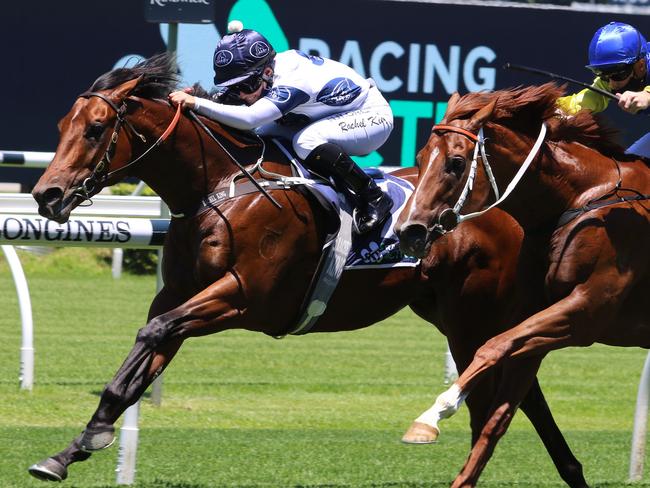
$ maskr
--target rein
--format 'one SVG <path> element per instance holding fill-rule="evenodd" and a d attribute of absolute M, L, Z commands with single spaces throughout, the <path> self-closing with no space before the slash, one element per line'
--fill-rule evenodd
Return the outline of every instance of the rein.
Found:
<path fill-rule="evenodd" d="M 72 194 L 92 203 L 91 196 L 98 186 L 104 183 L 112 176 L 127 169 L 140 161 L 166 140 L 176 127 L 180 119 L 182 106 L 178 105 L 174 116 L 166 129 L 157 140 L 138 157 L 118 168 L 111 171 L 111 161 L 114 155 L 120 131 L 124 126 L 143 142 L 147 142 L 145 136 L 139 133 L 130 121 L 126 117 L 127 106 L 125 98 L 119 107 L 107 96 L 99 92 L 85 92 L 78 96 L 84 98 L 96 97 L 101 99 L 111 107 L 117 115 L 109 143 L 102 157 L 92 170 L 91 175 L 85 179 L 79 186 L 73 189 Z M 193 112 L 189 112 L 190 117 L 218 144 L 240 170 L 248 178 L 255 188 L 267 197 L 278 209 L 282 209 L 281 205 L 272 197 L 264 187 L 269 185 L 261 185 L 246 169 L 222 144 Z M 260 165 L 264 155 L 264 149 L 257 163 L 256 168 Z M 185 217 L 184 213 L 172 216 Z M 208 201 L 201 203 L 205 205 Z"/>
<path fill-rule="evenodd" d="M 483 127 L 479 128 L 478 136 L 464 129 L 449 125 L 434 125 L 431 132 L 453 132 L 466 136 L 476 144 L 468 178 L 459 198 L 454 206 L 443 210 L 432 230 L 443 235 L 453 230 L 459 223 L 479 216 L 502 203 L 514 189 L 519 182 L 537 154 L 546 135 L 546 125 L 542 123 L 539 135 L 530 152 L 500 198 L 495 180 L 485 152 L 485 145 L 486 139 L 483 134 Z M 614 161 L 619 175 L 618 182 L 613 189 L 601 196 L 591 200 L 581 207 L 565 211 L 558 220 L 557 227 L 565 225 L 581 215 L 590 211 L 603 207 L 628 202 L 642 201 L 650 199 L 650 195 L 642 194 L 634 189 L 622 188 L 621 172 L 618 162 Z M 487 175 L 497 198 L 495 202 L 483 210 L 464 215 L 459 214 L 467 197 L 472 190 L 478 165 L 477 161 L 479 152 Z M 632 196 L 619 196 L 618 191 L 629 191 L 637 194 Z M 607 198 L 614 195 L 618 198 Z"/>
<path fill-rule="evenodd" d="M 107 103 L 116 113 L 117 117 L 109 143 L 102 157 L 92 170 L 91 175 L 82 182 L 78 187 L 73 190 L 73 195 L 77 195 L 87 201 L 91 201 L 92 192 L 100 185 L 107 181 L 110 177 L 136 164 L 166 140 L 173 131 L 180 120 L 181 111 L 179 106 L 170 124 L 157 140 L 139 156 L 133 160 L 118 168 L 110 171 L 111 160 L 114 154 L 120 131 L 123 125 L 135 136 L 139 138 L 143 143 L 147 142 L 145 136 L 140 134 L 126 117 L 127 104 L 125 98 L 119 107 L 107 96 L 98 92 L 85 92 L 78 96 L 82 98 L 98 97 Z"/>
<path fill-rule="evenodd" d="M 622 179 L 620 167 L 618 161 L 612 158 L 618 173 L 618 181 L 613 189 L 602 195 L 591 200 L 581 207 L 567 210 L 560 216 L 556 225 L 557 228 L 561 227 L 587 212 L 603 207 L 628 202 L 641 201 L 650 199 L 650 195 L 643 194 L 634 189 L 622 187 Z M 636 194 L 633 196 L 620 196 L 618 193 L 622 191 L 631 192 Z M 611 196 L 615 196 L 617 198 L 607 199 Z"/>
<path fill-rule="evenodd" d="M 593 200 L 581 207 L 565 211 L 560 217 L 556 225 L 556 228 L 562 227 L 583 214 L 602 207 L 628 202 L 641 201 L 650 199 L 650 195 L 639 194 L 632 196 L 621 196 L 615 199 L 604 200 L 598 199 Z"/>
<path fill-rule="evenodd" d="M 479 130 L 478 135 L 461 128 L 449 125 L 434 125 L 431 132 L 452 132 L 460 134 L 475 142 L 475 147 L 468 177 L 465 185 L 455 205 L 444 210 L 438 217 L 438 222 L 434 225 L 432 230 L 442 235 L 453 230 L 461 222 L 478 217 L 502 203 L 512 192 L 523 176 L 537 154 L 544 140 L 546 133 L 546 125 L 542 123 L 539 135 L 530 152 L 509 184 L 503 194 L 499 197 L 499 191 L 485 151 L 485 139 L 482 126 Z M 484 168 L 496 197 L 496 201 L 485 209 L 465 215 L 460 213 L 468 195 L 471 193 L 478 168 L 478 159 L 479 151 Z"/>
<path fill-rule="evenodd" d="M 250 181 L 258 191 L 259 191 L 267 198 L 279 209 L 283 208 L 263 187 L 252 175 L 224 146 L 214 135 L 210 130 L 199 118 L 194 112 L 190 111 L 189 114 L 192 119 L 206 132 L 213 141 L 217 143 L 226 154 L 240 170 Z M 264 157 L 264 150 L 265 146 L 263 145 L 262 155 L 260 157 L 257 162 L 256 167 L 259 167 Z"/>

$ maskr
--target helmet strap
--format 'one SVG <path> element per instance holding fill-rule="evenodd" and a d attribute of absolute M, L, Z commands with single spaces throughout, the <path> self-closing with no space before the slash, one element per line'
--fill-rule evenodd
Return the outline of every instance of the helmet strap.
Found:
<path fill-rule="evenodd" d="M 270 75 L 265 74 L 266 67 L 270 67 L 273 70 L 272 64 L 273 63 L 268 63 L 265 67 L 260 76 L 263 81 L 267 83 L 267 87 L 268 89 L 272 88 L 273 84 L 273 71 L 272 71 Z"/>
<path fill-rule="evenodd" d="M 646 77 L 648 68 L 646 58 L 645 56 L 641 56 L 634 64 L 633 69 L 633 73 L 636 78 L 637 73 L 640 79 L 645 79 Z"/>

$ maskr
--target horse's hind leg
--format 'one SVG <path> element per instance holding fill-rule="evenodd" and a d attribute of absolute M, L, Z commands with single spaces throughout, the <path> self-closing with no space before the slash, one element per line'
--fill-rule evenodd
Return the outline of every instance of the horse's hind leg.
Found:
<path fill-rule="evenodd" d="M 520 407 L 531 422 L 543 443 L 562 479 L 572 488 L 588 488 L 587 482 L 584 477 L 581 463 L 576 459 L 557 425 L 547 404 L 536 378 L 523 400 Z"/>

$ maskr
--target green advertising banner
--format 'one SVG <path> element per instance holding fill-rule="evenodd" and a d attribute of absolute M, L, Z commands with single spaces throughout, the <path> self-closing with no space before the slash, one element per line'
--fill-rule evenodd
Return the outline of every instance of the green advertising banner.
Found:
<path fill-rule="evenodd" d="M 3 27 L 0 31 L 2 44 L 16 47 L 5 51 L 2 87 L 10 95 L 0 120 L 0 150 L 54 151 L 57 139 L 56 123 L 67 111 L 78 94 L 86 90 L 97 76 L 115 67 L 126 65 L 167 49 L 168 25 L 146 22 L 145 12 L 157 11 L 153 18 L 174 18 L 180 10 L 190 13 L 191 8 L 209 9 L 214 17 L 212 23 L 178 25 L 178 62 L 185 84 L 199 82 L 207 89 L 212 89 L 212 58 L 215 45 L 224 33 L 229 20 L 236 19 L 266 35 L 276 50 L 297 49 L 343 62 L 374 81 L 389 101 L 395 116 L 395 127 L 386 145 L 371 154 L 357 159 L 363 165 L 413 166 L 417 152 L 426 142 L 431 126 L 443 117 L 450 94 L 499 89 L 518 85 L 543 83 L 548 80 L 502 69 L 504 62 L 525 64 L 589 82 L 592 75 L 585 69 L 588 44 L 594 30 L 610 21 L 628 22 L 650 36 L 650 16 L 583 12 L 560 7 L 512 7 L 388 0 L 330 0 L 326 2 L 303 0 L 145 0 L 113 0 L 108 4 L 97 4 L 91 12 L 83 0 L 60 2 L 40 1 L 38 10 L 13 2 L 3 7 Z M 611 107 L 604 114 L 622 133 L 623 142 L 629 144 L 645 133 L 646 119 Z M 6 181 L 7 168 L 0 168 L 0 180 Z"/>

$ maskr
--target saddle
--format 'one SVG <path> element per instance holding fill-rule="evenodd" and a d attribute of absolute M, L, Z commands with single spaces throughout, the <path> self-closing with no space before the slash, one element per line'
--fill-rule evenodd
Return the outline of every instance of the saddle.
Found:
<path fill-rule="evenodd" d="M 249 145 L 240 139 L 241 134 L 237 134 L 230 142 L 241 148 L 262 149 L 260 157 L 257 152 L 258 163 L 247 173 L 242 167 L 242 176 L 251 177 L 241 182 L 233 181 L 228 187 L 219 188 L 204 198 L 193 214 L 195 215 L 216 207 L 226 200 L 246 194 L 262 191 L 295 189 L 308 195 L 324 209 L 326 235 L 320 259 L 294 325 L 276 338 L 282 338 L 288 334 L 299 335 L 308 333 L 326 310 L 328 301 L 335 289 L 343 271 L 371 267 L 417 266 L 420 259 L 403 255 L 399 246 L 399 241 L 394 231 L 395 216 L 401 212 L 414 188 L 409 182 L 378 169 L 366 170 L 382 190 L 391 196 L 393 203 L 390 217 L 380 226 L 365 234 L 352 233 L 354 202 L 349 190 L 335 188 L 333 182 L 311 172 L 301 163 L 289 145 L 276 138 L 257 138 L 256 144 Z M 284 155 L 291 170 L 291 176 L 272 173 L 263 169 L 264 150 L 272 144 Z M 253 174 L 260 174 L 262 178 L 251 181 Z"/>
<path fill-rule="evenodd" d="M 300 314 L 295 326 L 284 334 L 275 338 L 281 338 L 288 334 L 299 335 L 308 333 L 326 309 L 329 298 L 335 289 L 343 271 L 373 267 L 417 266 L 420 259 L 403 255 L 399 246 L 399 241 L 394 231 L 394 224 L 397 215 L 401 212 L 414 188 L 409 182 L 376 168 L 365 170 L 381 188 L 391 196 L 393 203 L 390 216 L 383 225 L 366 234 L 360 235 L 352 232 L 352 214 L 354 206 L 353 200 L 347 189 L 335 189 L 333 183 L 309 171 L 285 145 L 277 139 L 272 140 L 285 155 L 292 168 L 293 179 L 297 181 L 302 180 L 306 183 L 304 187 L 326 210 L 326 214 L 330 220 L 327 228 L 332 230 L 326 238 L 320 260 L 300 310 Z"/>

